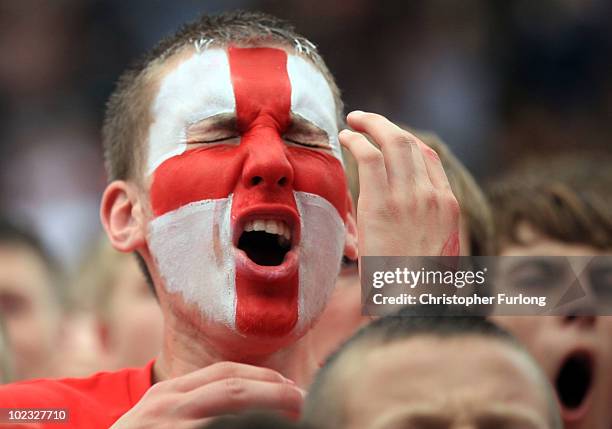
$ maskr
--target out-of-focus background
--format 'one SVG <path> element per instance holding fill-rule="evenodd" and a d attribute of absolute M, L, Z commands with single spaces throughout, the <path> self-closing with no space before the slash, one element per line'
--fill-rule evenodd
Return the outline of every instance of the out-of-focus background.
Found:
<path fill-rule="evenodd" d="M 375 111 L 412 126 L 437 132 L 479 179 L 487 177 L 514 161 L 535 153 L 543 154 L 580 147 L 610 150 L 612 134 L 612 2 L 601 0 L 532 0 L 500 1 L 478 0 L 451 1 L 443 0 L 381 1 L 366 0 L 310 1 L 259 0 L 129 0 L 0 0 L 0 209 L 32 224 L 69 271 L 77 266 L 84 251 L 99 234 L 98 202 L 105 183 L 99 133 L 104 104 L 119 74 L 131 61 L 182 23 L 201 13 L 239 8 L 265 11 L 293 21 L 297 29 L 317 44 L 343 92 L 347 108 Z"/>

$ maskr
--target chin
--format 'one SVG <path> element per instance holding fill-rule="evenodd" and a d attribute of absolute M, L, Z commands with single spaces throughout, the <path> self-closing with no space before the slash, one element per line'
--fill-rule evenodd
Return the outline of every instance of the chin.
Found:
<path fill-rule="evenodd" d="M 300 332 L 296 328 L 288 329 L 283 325 L 267 324 L 266 328 L 263 333 L 255 327 L 250 333 L 239 332 L 224 325 L 218 325 L 213 328 L 209 323 L 206 334 L 206 341 L 210 343 L 224 359 L 238 362 L 256 364 L 281 350 L 289 347 L 294 344 L 305 334 L 306 330 Z M 278 328 L 273 334 L 266 331 L 272 327 Z"/>

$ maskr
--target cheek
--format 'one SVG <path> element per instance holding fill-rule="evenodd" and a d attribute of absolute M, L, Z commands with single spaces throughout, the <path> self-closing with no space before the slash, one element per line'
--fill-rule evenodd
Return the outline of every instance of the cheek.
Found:
<path fill-rule="evenodd" d="M 25 312 L 16 317 L 6 320 L 6 331 L 16 356 L 22 355 L 29 357 L 43 353 L 47 347 L 49 347 L 50 337 L 47 333 L 49 324 L 46 324 L 44 319 L 41 315 L 34 312 Z"/>
<path fill-rule="evenodd" d="M 224 198 L 233 192 L 240 178 L 243 161 L 242 151 L 236 146 L 219 145 L 209 148 L 201 148 L 188 151 L 165 161 L 155 170 L 151 187 L 151 203 L 154 215 L 159 216 L 195 201 Z"/>
<path fill-rule="evenodd" d="M 347 183 L 343 168 L 339 161 L 335 158 L 328 154 L 308 149 L 291 147 L 289 150 L 290 155 L 289 158 L 294 170 L 294 189 L 298 191 L 307 192 L 319 195 L 329 201 L 337 210 L 344 222 L 348 213 L 347 198 Z"/>
<path fill-rule="evenodd" d="M 162 324 L 163 326 L 161 311 L 155 302 L 140 302 L 132 306 L 129 312 L 126 312 L 123 319 L 125 323 L 124 328 L 128 328 L 128 331 L 132 333 L 133 340 L 137 340 L 141 336 L 145 337 L 152 336 L 157 337 L 162 331 Z"/>
<path fill-rule="evenodd" d="M 532 346 L 537 347 L 537 340 L 541 330 L 541 321 L 539 317 L 533 317 L 521 316 L 517 317 L 509 316 L 496 316 L 491 319 L 498 324 L 505 329 L 509 331 L 522 343 L 526 346 L 531 348 Z"/>

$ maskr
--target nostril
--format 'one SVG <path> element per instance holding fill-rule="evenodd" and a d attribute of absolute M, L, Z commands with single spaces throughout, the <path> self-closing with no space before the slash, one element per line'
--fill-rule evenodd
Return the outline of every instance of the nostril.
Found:
<path fill-rule="evenodd" d="M 251 184 L 252 186 L 256 186 L 257 185 L 263 181 L 262 177 L 258 176 L 255 176 L 251 178 Z"/>
<path fill-rule="evenodd" d="M 278 180 L 278 184 L 281 186 L 284 186 L 287 182 L 287 178 L 285 177 L 283 177 Z"/>

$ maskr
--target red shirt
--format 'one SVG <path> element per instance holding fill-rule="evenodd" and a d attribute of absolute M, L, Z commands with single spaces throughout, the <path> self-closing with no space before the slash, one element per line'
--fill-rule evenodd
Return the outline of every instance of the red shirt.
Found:
<path fill-rule="evenodd" d="M 60 408 L 69 410 L 69 419 L 68 423 L 54 422 L 47 422 L 22 427 L 58 429 L 70 428 L 107 429 L 118 419 L 137 403 L 152 384 L 152 368 L 154 361 L 150 361 L 144 368 L 126 369 L 115 372 L 99 372 L 87 378 L 45 379 L 31 380 L 0 386 L 0 408 Z M 4 421 L 0 423 L 0 428 L 5 429 L 6 415 L 3 415 Z"/>

